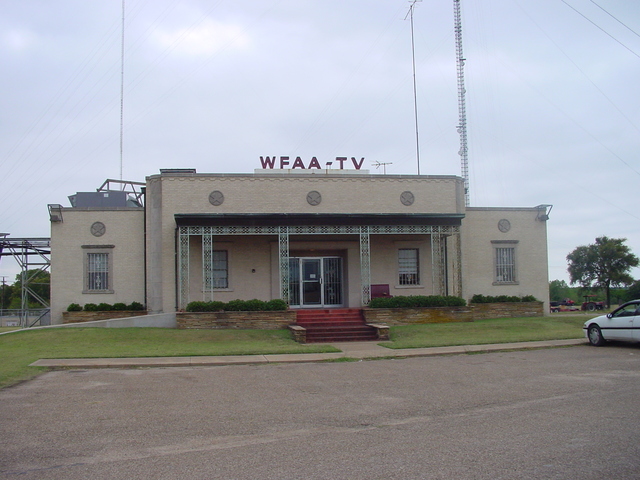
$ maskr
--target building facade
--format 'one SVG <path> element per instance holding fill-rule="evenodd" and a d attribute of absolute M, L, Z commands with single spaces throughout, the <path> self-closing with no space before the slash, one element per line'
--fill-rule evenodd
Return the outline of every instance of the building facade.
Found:
<path fill-rule="evenodd" d="M 87 206 L 59 207 L 59 218 L 52 216 L 52 322 L 61 323 L 61 315 L 70 303 L 143 303 L 151 313 L 182 311 L 190 301 L 282 298 L 293 308 L 362 307 L 381 290 L 393 295 L 457 295 L 468 300 L 473 294 L 533 296 L 548 302 L 546 206 L 526 208 L 465 208 L 463 179 L 456 176 L 374 175 L 358 170 L 260 170 L 253 174 L 201 174 L 189 169 L 175 169 L 146 177 L 144 200 L 137 205 L 90 201 Z M 99 197 L 121 192 L 94 192 Z"/>

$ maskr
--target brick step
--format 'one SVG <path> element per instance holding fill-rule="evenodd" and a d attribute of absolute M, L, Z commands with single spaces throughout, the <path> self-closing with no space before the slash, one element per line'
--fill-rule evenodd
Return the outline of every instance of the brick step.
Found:
<path fill-rule="evenodd" d="M 329 343 L 333 342 L 364 341 L 377 341 L 378 339 L 376 334 L 362 334 L 358 335 L 327 335 L 312 337 L 307 336 L 306 343 Z"/>
<path fill-rule="evenodd" d="M 307 328 L 307 334 L 314 334 L 317 332 L 368 332 L 375 331 L 375 329 L 366 325 L 341 325 L 339 326 L 322 327 L 314 328 Z"/>
<path fill-rule="evenodd" d="M 360 325 L 364 324 L 363 320 L 361 319 L 343 319 L 329 320 L 325 319 L 303 320 L 304 321 L 299 320 L 295 323 L 302 326 L 321 326 L 348 325 Z"/>

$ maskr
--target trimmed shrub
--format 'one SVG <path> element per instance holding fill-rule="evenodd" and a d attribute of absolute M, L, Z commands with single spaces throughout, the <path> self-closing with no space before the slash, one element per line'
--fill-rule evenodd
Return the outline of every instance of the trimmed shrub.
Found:
<path fill-rule="evenodd" d="M 264 301 L 256 299 L 248 300 L 243 300 L 237 299 L 226 303 L 219 301 L 204 302 L 202 301 L 194 301 L 189 303 L 186 308 L 186 312 L 205 312 L 228 311 L 284 311 L 288 309 L 287 303 L 280 299 L 276 299 L 268 301 Z"/>
<path fill-rule="evenodd" d="M 432 307 L 461 306 L 466 306 L 466 301 L 460 297 L 450 296 L 395 296 L 393 297 L 381 297 L 372 299 L 369 304 L 369 308 L 409 308 Z"/>
<path fill-rule="evenodd" d="M 112 305 L 112 310 L 117 311 L 124 311 L 128 310 L 129 307 L 124 303 L 116 303 Z"/>
<path fill-rule="evenodd" d="M 70 312 L 75 312 L 82 311 L 83 307 L 76 303 L 72 303 L 67 307 L 67 311 Z"/>
<path fill-rule="evenodd" d="M 271 311 L 285 311 L 288 309 L 288 305 L 284 300 L 280 299 L 274 299 L 267 302 L 266 303 L 266 310 Z"/>
<path fill-rule="evenodd" d="M 105 303 L 101 303 L 97 305 L 98 311 L 112 311 L 113 309 L 112 305 L 110 304 Z"/>
<path fill-rule="evenodd" d="M 470 303 L 510 303 L 527 302 L 538 301 L 535 297 L 531 295 L 521 297 L 515 296 L 499 295 L 501 296 L 488 296 L 477 294 L 471 298 Z"/>
<path fill-rule="evenodd" d="M 145 310 L 145 309 L 144 305 L 138 302 L 133 302 L 126 308 L 131 311 L 141 311 Z"/>
<path fill-rule="evenodd" d="M 85 303 L 83 310 L 88 312 L 92 312 L 99 311 L 98 309 L 98 305 L 97 305 L 93 303 L 87 303 L 86 305 Z"/>

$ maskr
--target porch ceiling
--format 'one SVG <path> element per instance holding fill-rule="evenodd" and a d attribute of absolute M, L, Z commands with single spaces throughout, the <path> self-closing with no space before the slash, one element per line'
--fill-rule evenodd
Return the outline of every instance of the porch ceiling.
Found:
<path fill-rule="evenodd" d="M 177 226 L 287 226 L 314 225 L 362 225 L 366 226 L 383 225 L 426 225 L 449 226 L 460 226 L 465 214 L 416 214 L 412 213 L 402 214 L 338 214 L 316 213 L 233 214 L 194 213 L 196 214 L 174 214 Z"/>

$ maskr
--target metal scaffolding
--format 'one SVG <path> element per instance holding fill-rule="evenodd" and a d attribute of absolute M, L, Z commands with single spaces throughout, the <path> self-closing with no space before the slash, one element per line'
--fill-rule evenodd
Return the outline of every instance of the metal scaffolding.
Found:
<path fill-rule="evenodd" d="M 12 256 L 21 268 L 20 278 L 21 286 L 21 307 L 19 311 L 19 323 L 21 327 L 30 327 L 36 324 L 47 324 L 49 319 L 50 307 L 49 301 L 37 293 L 33 287 L 35 280 L 41 272 L 50 272 L 50 265 L 51 243 L 50 238 L 8 238 L 8 234 L 0 234 L 0 258 Z M 29 307 L 29 303 L 37 303 L 39 307 L 33 308 Z"/>

